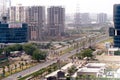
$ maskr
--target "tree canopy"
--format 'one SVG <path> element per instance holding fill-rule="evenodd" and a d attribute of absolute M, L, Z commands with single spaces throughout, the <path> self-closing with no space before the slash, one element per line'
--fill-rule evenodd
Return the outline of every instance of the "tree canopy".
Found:
<path fill-rule="evenodd" d="M 25 52 L 27 54 L 32 56 L 34 51 L 37 49 L 35 45 L 31 44 L 25 44 L 24 46 L 23 44 L 23 49 Z"/>
<path fill-rule="evenodd" d="M 33 54 L 32 58 L 38 61 L 43 60 L 45 60 L 47 55 L 47 52 L 39 50 L 40 49 L 36 49 L 33 53 Z"/>
<path fill-rule="evenodd" d="M 76 54 L 76 55 L 79 59 L 83 59 L 84 57 L 88 57 L 92 58 L 93 56 L 92 52 L 94 51 L 90 49 L 86 49 L 82 51 L 81 52 Z"/>

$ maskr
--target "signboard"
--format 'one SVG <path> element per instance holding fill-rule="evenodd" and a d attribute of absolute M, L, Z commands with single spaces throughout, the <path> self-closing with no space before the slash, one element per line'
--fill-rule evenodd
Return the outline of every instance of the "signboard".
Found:
<path fill-rule="evenodd" d="M 9 26 L 9 28 L 22 28 L 22 24 L 20 23 L 10 23 Z"/>

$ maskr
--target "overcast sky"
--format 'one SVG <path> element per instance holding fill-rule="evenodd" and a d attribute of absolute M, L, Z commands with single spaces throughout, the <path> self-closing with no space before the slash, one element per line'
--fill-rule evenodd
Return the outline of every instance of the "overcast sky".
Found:
<path fill-rule="evenodd" d="M 55 6 L 57 5 L 65 7 L 66 11 L 66 13 L 73 13 L 77 11 L 75 10 L 82 12 L 97 13 L 103 12 L 108 14 L 112 14 L 113 12 L 113 5 L 115 4 L 119 4 L 120 2 L 120 0 L 10 0 L 12 1 L 12 5 L 21 4 L 24 6 L 28 6 L 39 5 L 45 6 L 47 7 L 52 5 Z"/>

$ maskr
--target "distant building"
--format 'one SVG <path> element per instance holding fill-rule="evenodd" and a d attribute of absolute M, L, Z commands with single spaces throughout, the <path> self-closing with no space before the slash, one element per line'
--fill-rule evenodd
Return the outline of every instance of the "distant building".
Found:
<path fill-rule="evenodd" d="M 44 36 L 45 20 L 45 7 L 41 6 L 31 6 L 33 7 L 29 7 L 28 14 L 28 20 L 29 28 L 30 34 L 29 32 L 30 36 L 29 35 L 30 39 L 30 40 L 34 40 L 37 41 L 42 40 L 42 39 Z"/>
<path fill-rule="evenodd" d="M 28 25 L 24 23 L 20 24 L 22 23 L 16 23 L 10 24 L 4 23 L 0 23 L 0 43 L 17 43 L 28 42 Z"/>
<path fill-rule="evenodd" d="M 43 36 L 44 38 L 44 34 L 45 20 L 45 7 L 41 6 L 36 6 L 26 7 L 19 4 L 18 6 L 14 6 L 10 7 L 9 11 L 10 21 L 11 22 L 19 22 L 23 23 L 24 22 L 28 24 L 29 28 L 29 40 L 36 41 L 42 40 Z"/>
<path fill-rule="evenodd" d="M 97 23 L 103 24 L 107 22 L 107 14 L 105 13 L 100 13 L 98 14 L 97 15 Z"/>
<path fill-rule="evenodd" d="M 89 13 L 81 13 L 81 24 L 90 24 L 91 22 Z"/>
<path fill-rule="evenodd" d="M 48 13 L 47 11 L 48 14 L 47 15 L 48 17 L 47 18 L 48 22 L 47 20 L 48 24 L 47 22 L 48 26 L 47 24 L 48 30 L 48 35 L 50 36 L 54 36 L 52 37 L 57 36 L 62 36 L 64 34 L 65 22 L 65 8 L 59 7 L 60 6 L 56 7 L 53 6 L 47 9 Z"/>
<path fill-rule="evenodd" d="M 9 21 L 12 22 L 27 22 L 26 18 L 27 20 L 27 7 L 23 6 L 20 4 L 19 5 L 10 7 L 9 10 Z"/>

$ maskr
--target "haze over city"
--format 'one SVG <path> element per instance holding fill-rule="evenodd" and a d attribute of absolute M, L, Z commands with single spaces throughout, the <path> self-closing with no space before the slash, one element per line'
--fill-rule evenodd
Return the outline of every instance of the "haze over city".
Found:
<path fill-rule="evenodd" d="M 0 0 L 0 80 L 110 80 L 120 80 L 120 0 Z"/>
<path fill-rule="evenodd" d="M 62 6 L 61 5 L 66 8 L 66 13 L 73 13 L 75 12 L 77 7 L 79 7 L 79 11 L 82 12 L 96 13 L 100 13 L 103 12 L 111 15 L 112 13 L 113 15 L 113 5 L 115 4 L 119 4 L 120 2 L 120 0 L 12 0 L 12 5 L 21 4 L 25 6 L 39 5 L 48 6 L 54 5 L 58 5 Z"/>

